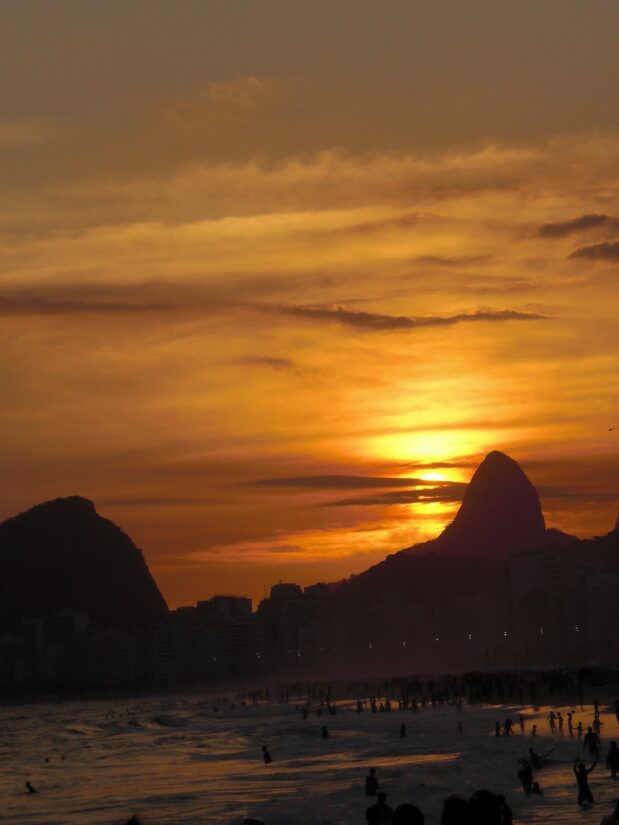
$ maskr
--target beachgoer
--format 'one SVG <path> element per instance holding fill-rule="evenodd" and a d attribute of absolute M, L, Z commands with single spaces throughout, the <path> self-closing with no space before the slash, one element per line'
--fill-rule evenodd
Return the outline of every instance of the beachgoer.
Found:
<path fill-rule="evenodd" d="M 615 741 L 611 741 L 608 753 L 606 759 L 606 767 L 611 773 L 611 778 L 616 779 L 619 771 L 619 750 Z"/>
<path fill-rule="evenodd" d="M 390 825 L 424 825 L 424 815 L 420 809 L 409 803 L 405 803 L 400 805 L 394 810 Z"/>
<path fill-rule="evenodd" d="M 601 745 L 599 737 L 593 730 L 591 726 L 589 726 L 583 740 L 583 750 L 587 750 L 592 756 L 598 757 L 599 755 Z"/>
<path fill-rule="evenodd" d="M 615 807 L 613 813 L 605 817 L 601 820 L 600 825 L 619 825 L 619 801 Z"/>
<path fill-rule="evenodd" d="M 597 761 L 597 757 L 588 770 L 585 764 L 577 757 L 574 763 L 573 769 L 578 785 L 578 791 L 577 804 L 584 806 L 594 803 L 594 799 L 588 784 L 588 777 L 595 767 Z"/>
<path fill-rule="evenodd" d="M 269 764 L 273 761 L 272 757 L 270 753 L 265 745 L 262 746 L 263 760 L 265 764 Z"/>
<path fill-rule="evenodd" d="M 370 768 L 369 773 L 365 780 L 365 792 L 367 796 L 376 796 L 379 786 L 375 768 Z"/>
<path fill-rule="evenodd" d="M 366 810 L 366 819 L 369 825 L 388 825 L 391 821 L 393 812 L 391 808 L 386 802 L 387 796 L 384 791 L 379 791 L 377 795 L 377 802 Z"/>

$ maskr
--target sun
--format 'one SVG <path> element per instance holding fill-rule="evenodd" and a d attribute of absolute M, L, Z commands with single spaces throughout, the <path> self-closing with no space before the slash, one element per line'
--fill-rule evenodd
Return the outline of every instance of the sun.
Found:
<path fill-rule="evenodd" d="M 429 472 L 423 472 L 419 474 L 419 479 L 426 481 L 437 481 L 442 482 L 447 480 L 444 474 L 438 472 L 433 471 Z"/>

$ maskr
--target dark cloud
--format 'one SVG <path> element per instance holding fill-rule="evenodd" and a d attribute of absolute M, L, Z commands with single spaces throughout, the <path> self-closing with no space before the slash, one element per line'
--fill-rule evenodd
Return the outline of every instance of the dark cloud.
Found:
<path fill-rule="evenodd" d="M 269 368 L 275 371 L 282 371 L 291 370 L 296 367 L 295 363 L 291 360 L 286 358 L 265 356 L 248 356 L 250 355 L 227 360 L 222 363 L 241 366 L 252 366 Z"/>
<path fill-rule="evenodd" d="M 200 500 L 188 498 L 166 497 L 149 497 L 147 498 L 98 498 L 96 502 L 97 506 L 122 507 L 157 507 L 180 506 L 196 506 L 206 504 L 205 500 Z"/>
<path fill-rule="evenodd" d="M 100 302 L 92 302 L 68 300 L 50 300 L 42 298 L 10 299 L 0 298 L 0 315 L 4 316 L 19 315 L 62 315 L 85 314 L 123 314 L 166 311 L 172 309 L 172 305 L 155 303 L 151 304 Z"/>
<path fill-rule="evenodd" d="M 373 495 L 342 499 L 320 505 L 328 507 L 364 506 L 378 505 L 385 506 L 403 504 L 443 502 L 448 503 L 457 503 L 462 501 L 467 484 L 463 482 L 448 482 L 423 489 L 390 492 Z"/>
<path fill-rule="evenodd" d="M 473 264 L 479 264 L 491 260 L 492 256 L 488 255 L 472 256 L 461 256 L 445 257 L 429 255 L 420 256 L 410 259 L 410 263 L 420 264 L 429 266 L 448 267 L 458 267 Z"/>
<path fill-rule="evenodd" d="M 604 242 L 579 248 L 570 254 L 569 258 L 596 260 L 602 260 L 619 261 L 619 242 Z"/>
<path fill-rule="evenodd" d="M 265 309 L 283 314 L 310 320 L 336 322 L 346 326 L 373 331 L 396 331 L 438 326 L 443 327 L 465 322 L 489 322 L 520 320 L 540 320 L 548 317 L 540 314 L 507 309 L 503 310 L 482 309 L 469 313 L 460 313 L 449 316 L 396 316 L 374 313 L 350 311 L 340 306 L 332 308 L 309 307 L 289 305 L 277 305 L 268 307 L 263 305 Z"/>
<path fill-rule="evenodd" d="M 592 213 L 583 215 L 579 217 L 565 222 L 549 223 L 542 225 L 538 231 L 538 236 L 548 238 L 563 237 L 575 233 L 598 227 L 609 227 L 614 229 L 619 227 L 619 219 L 617 219 L 605 214 Z"/>
<path fill-rule="evenodd" d="M 341 475 L 323 475 L 321 476 L 306 476 L 262 479 L 250 483 L 253 485 L 283 487 L 295 487 L 321 489 L 347 489 L 393 487 L 410 487 L 421 484 L 428 483 L 421 479 L 415 478 L 373 477 Z"/>

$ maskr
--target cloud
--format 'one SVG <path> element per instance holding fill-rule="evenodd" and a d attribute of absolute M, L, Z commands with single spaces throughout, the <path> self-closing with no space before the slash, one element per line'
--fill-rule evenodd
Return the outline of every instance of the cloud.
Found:
<path fill-rule="evenodd" d="M 53 315 L 129 313 L 158 312 L 169 310 L 173 307 L 168 304 L 150 304 L 118 303 L 108 302 L 102 303 L 68 300 L 50 300 L 37 297 L 38 298 L 14 299 L 0 298 L 0 316 L 25 315 Z"/>
<path fill-rule="evenodd" d="M 285 371 L 295 369 L 296 365 L 292 360 L 280 357 L 264 356 L 252 356 L 248 355 L 226 360 L 224 363 L 232 365 L 245 366 L 266 367 L 276 371 Z"/>
<path fill-rule="evenodd" d="M 321 489 L 346 489 L 392 487 L 410 487 L 420 484 L 426 484 L 424 480 L 416 478 L 375 477 L 340 475 L 317 475 L 315 476 L 307 476 L 265 479 L 249 482 L 253 485 L 282 487 L 297 487 Z"/>
<path fill-rule="evenodd" d="M 614 229 L 619 227 L 619 219 L 614 218 L 606 214 L 590 213 L 568 221 L 553 223 L 546 223 L 540 227 L 537 234 L 541 237 L 550 238 L 567 236 L 571 234 L 599 227 L 609 227 Z"/>
<path fill-rule="evenodd" d="M 489 255 L 467 255 L 448 257 L 429 255 L 422 255 L 410 259 L 410 263 L 420 264 L 429 266 L 448 267 L 456 267 L 465 266 L 471 264 L 479 264 L 487 262 L 493 257 Z"/>
<path fill-rule="evenodd" d="M 570 254 L 568 258 L 582 259 L 619 261 L 619 242 L 604 242 L 579 248 Z"/>
<path fill-rule="evenodd" d="M 446 483 L 422 489 L 381 493 L 374 495 L 342 499 L 318 505 L 324 507 L 375 506 L 389 506 L 402 504 L 429 503 L 439 502 L 448 503 L 460 502 L 468 485 L 463 482 L 446 482 Z"/>
<path fill-rule="evenodd" d="M 540 314 L 507 309 L 503 310 L 484 309 L 447 316 L 398 316 L 374 313 L 350 311 L 340 306 L 330 308 L 310 307 L 287 305 L 263 305 L 265 309 L 284 314 L 316 321 L 336 322 L 344 326 L 375 331 L 407 330 L 430 327 L 442 327 L 464 322 L 496 322 L 518 320 L 542 320 L 548 317 Z M 261 308 L 258 303 L 255 308 Z"/>
<path fill-rule="evenodd" d="M 22 120 L 13 120 L 0 122 L 0 150 L 20 146 L 40 144 L 56 137 L 60 134 L 59 130 L 49 122 L 41 120 L 29 119 Z"/>

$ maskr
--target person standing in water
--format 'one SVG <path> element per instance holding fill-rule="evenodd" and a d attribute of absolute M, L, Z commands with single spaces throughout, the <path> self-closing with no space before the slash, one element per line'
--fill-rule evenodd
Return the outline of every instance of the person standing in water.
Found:
<path fill-rule="evenodd" d="M 376 768 L 370 768 L 369 773 L 365 780 L 365 790 L 366 796 L 371 796 L 375 797 L 379 788 L 378 780 L 376 776 Z"/>
<path fill-rule="evenodd" d="M 588 783 L 588 777 L 595 767 L 597 763 L 597 757 L 588 770 L 585 765 L 577 756 L 574 764 L 573 769 L 578 785 L 578 791 L 577 804 L 581 806 L 587 806 L 594 803 L 594 799 Z"/>
<path fill-rule="evenodd" d="M 599 755 L 601 745 L 599 737 L 593 730 L 592 727 L 588 727 L 583 742 L 583 750 L 587 750 L 589 754 L 597 758 Z"/>
<path fill-rule="evenodd" d="M 270 753 L 265 745 L 262 746 L 262 751 L 264 764 L 269 764 L 273 761 L 272 757 Z"/>
<path fill-rule="evenodd" d="M 606 768 L 610 770 L 612 779 L 616 779 L 619 771 L 619 750 L 615 741 L 611 741 L 606 760 Z"/>

